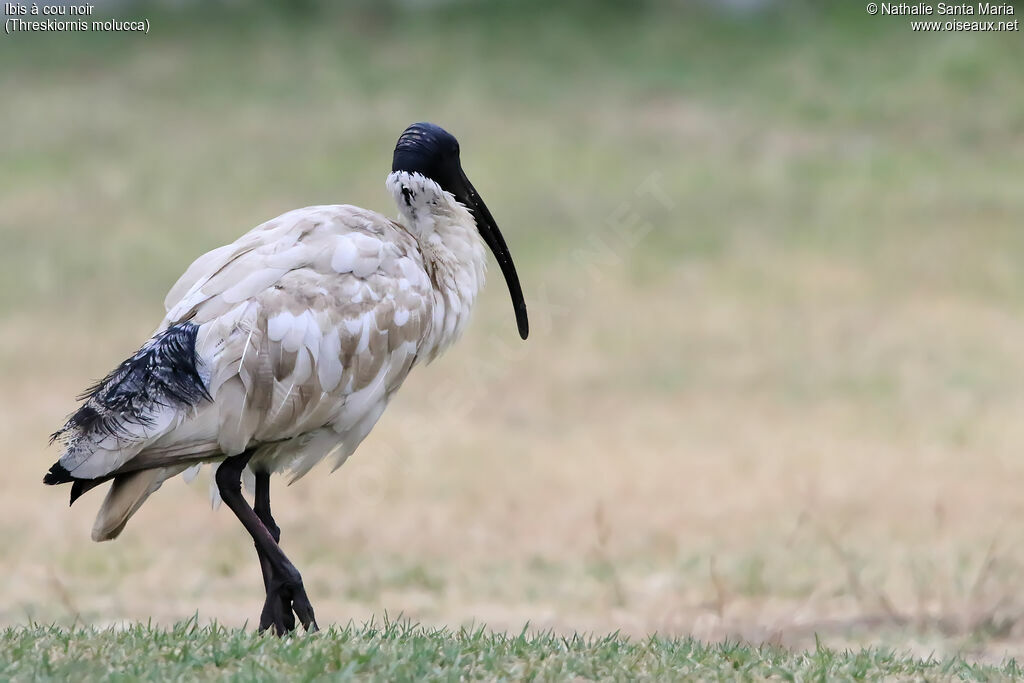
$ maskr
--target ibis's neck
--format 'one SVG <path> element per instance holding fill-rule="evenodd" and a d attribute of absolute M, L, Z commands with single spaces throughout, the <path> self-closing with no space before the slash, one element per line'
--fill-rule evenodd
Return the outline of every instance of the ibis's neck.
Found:
<path fill-rule="evenodd" d="M 434 288 L 433 324 L 419 355 L 429 362 L 459 338 L 469 320 L 472 307 L 484 284 L 486 265 L 485 246 L 470 212 L 434 182 L 418 174 L 395 172 L 389 175 L 387 184 L 400 210 L 400 222 L 418 241 L 423 259 Z"/>

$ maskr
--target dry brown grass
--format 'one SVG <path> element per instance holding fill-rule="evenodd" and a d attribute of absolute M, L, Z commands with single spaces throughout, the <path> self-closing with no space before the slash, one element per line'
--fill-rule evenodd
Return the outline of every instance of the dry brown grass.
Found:
<path fill-rule="evenodd" d="M 992 651 L 1015 647 L 1020 607 L 1014 591 L 1022 567 L 1019 482 L 1020 392 L 1007 390 L 989 404 L 960 386 L 939 385 L 927 368 L 972 361 L 959 350 L 985 340 L 1020 338 L 1024 324 L 1001 314 L 943 300 L 877 301 L 857 273 L 776 254 L 765 276 L 813 281 L 799 305 L 741 301 L 720 272 L 696 279 L 683 272 L 654 290 L 627 286 L 614 269 L 545 334 L 538 334 L 513 357 L 494 360 L 490 352 L 511 336 L 501 294 L 492 291 L 475 328 L 451 356 L 416 374 L 358 455 L 331 478 L 320 470 L 292 487 L 277 486 L 275 504 L 287 548 L 302 567 L 324 622 L 364 619 L 386 610 L 430 623 L 484 622 L 494 627 L 693 633 L 709 640 L 732 636 L 806 646 L 817 632 L 827 639 L 920 640 L 922 649 L 970 646 L 977 637 Z M 4 341 L 24 344 L 22 358 L 62 358 L 50 368 L 30 364 L 8 377 L 9 394 L 27 398 L 4 409 L 3 431 L 12 452 L 2 498 L 8 580 L 1 589 L 6 619 L 177 620 L 195 612 L 236 625 L 254 617 L 261 584 L 250 546 L 229 514 L 206 506 L 206 485 L 171 482 L 147 504 L 118 542 L 97 546 L 88 542 L 92 497 L 67 512 L 62 493 L 37 487 L 46 459 L 43 437 L 69 408 L 68 396 L 138 339 L 139 325 L 127 320 L 101 331 L 80 320 L 72 326 L 94 342 L 68 352 L 57 335 L 29 347 L 21 320 L 4 327 Z M 1009 362 L 1009 351 L 995 341 L 978 350 Z M 607 310 L 630 311 L 626 336 Z"/>

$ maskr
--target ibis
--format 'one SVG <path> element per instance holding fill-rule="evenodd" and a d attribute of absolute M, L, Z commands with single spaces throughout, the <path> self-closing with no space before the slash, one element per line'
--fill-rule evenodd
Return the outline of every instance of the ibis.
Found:
<path fill-rule="evenodd" d="M 148 497 L 172 476 L 193 474 L 204 462 L 215 465 L 213 490 L 243 525 L 255 544 L 266 592 L 258 628 L 284 634 L 296 629 L 296 618 L 307 632 L 318 627 L 299 572 L 280 548 L 280 531 L 270 511 L 270 475 L 280 473 L 297 480 L 325 459 L 338 468 L 365 439 L 414 365 L 434 360 L 462 335 L 485 279 L 487 245 L 495 257 L 510 291 L 520 337 L 528 338 L 527 309 L 515 266 L 494 218 L 463 170 L 457 138 L 435 124 L 417 123 L 406 128 L 397 141 L 386 186 L 398 206 L 397 220 L 351 205 L 312 206 L 287 212 L 250 230 L 235 241 L 198 257 L 170 290 L 164 302 L 167 315 L 140 349 L 79 397 L 80 405 L 53 436 L 63 452 L 44 478 L 45 485 L 70 484 L 71 503 L 93 487 L 110 484 L 92 527 L 93 541 L 113 540 Z M 242 494 L 242 474 L 253 479 L 253 505 Z"/>

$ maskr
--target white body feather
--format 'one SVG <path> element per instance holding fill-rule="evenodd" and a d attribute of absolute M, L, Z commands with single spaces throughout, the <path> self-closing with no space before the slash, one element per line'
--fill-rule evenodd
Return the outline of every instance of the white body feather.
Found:
<path fill-rule="evenodd" d="M 415 363 L 432 360 L 458 338 L 466 326 L 472 306 L 484 282 L 487 255 L 470 212 L 423 175 L 392 172 L 387 184 L 402 212 L 398 222 L 351 205 L 314 206 L 288 212 L 255 228 L 232 243 L 199 257 L 172 288 L 165 301 L 167 313 L 156 333 L 187 321 L 199 326 L 195 344 L 198 371 L 213 401 L 202 401 L 195 407 L 158 407 L 151 422 L 120 434 L 82 440 L 66 451 L 60 462 L 77 478 L 100 478 L 126 466 L 161 470 L 138 489 L 148 495 L 165 479 L 200 461 L 213 462 L 255 448 L 250 469 L 291 472 L 293 481 L 329 455 L 334 467 L 340 466 L 370 431 Z M 128 513 L 117 515 L 118 532 L 140 501 Z"/>

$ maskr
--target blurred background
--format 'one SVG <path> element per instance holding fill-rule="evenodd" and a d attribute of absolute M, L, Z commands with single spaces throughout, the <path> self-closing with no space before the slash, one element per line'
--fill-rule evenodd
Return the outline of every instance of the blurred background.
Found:
<path fill-rule="evenodd" d="M 227 510 L 210 511 L 207 474 L 196 483 L 167 482 L 112 544 L 88 540 L 98 493 L 67 509 L 67 492 L 39 483 L 58 451 L 46 443 L 83 389 L 136 349 L 161 320 L 163 294 L 196 256 L 289 209 L 317 203 L 351 203 L 395 215 L 384 186 L 395 138 L 410 121 L 434 120 L 460 137 L 464 165 L 510 242 L 531 310 L 532 336 L 522 344 L 497 269 L 465 338 L 442 360 L 414 372 L 370 437 L 338 473 L 321 467 L 293 486 L 275 481 L 274 503 L 285 549 L 302 571 L 321 624 L 398 614 L 428 624 L 678 634 L 803 646 L 863 643 L 984 657 L 1024 651 L 1024 87 L 1021 33 L 915 33 L 908 17 L 869 16 L 858 2 L 651 2 L 429 1 L 329 3 L 97 3 L 94 18 L 150 19 L 150 31 L 0 35 L 0 308 L 0 435 L 7 451 L 0 486 L 0 623 L 172 621 L 192 616 L 236 626 L 257 621 L 264 591 L 251 543 Z"/>

